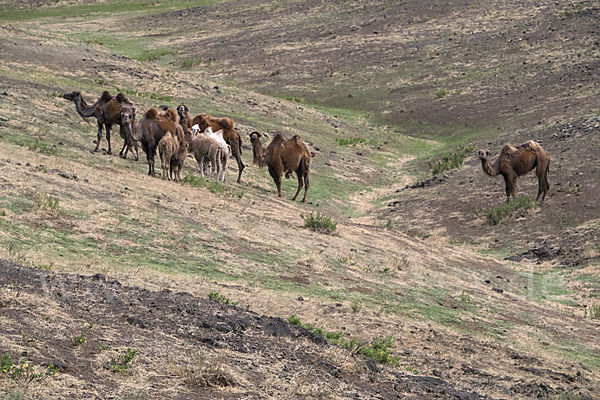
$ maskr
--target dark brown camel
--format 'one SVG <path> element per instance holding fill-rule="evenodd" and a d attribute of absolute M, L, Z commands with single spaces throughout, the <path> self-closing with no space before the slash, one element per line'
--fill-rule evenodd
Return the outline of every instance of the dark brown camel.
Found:
<path fill-rule="evenodd" d="M 263 148 L 261 141 L 262 134 L 258 132 L 253 132 L 249 134 L 252 145 L 253 155 L 253 163 L 261 167 L 267 165 L 270 174 L 274 180 L 277 187 L 279 197 L 282 197 L 281 188 L 281 177 L 284 172 L 287 180 L 294 171 L 298 178 L 298 188 L 296 194 L 291 200 L 295 201 L 304 184 L 305 188 L 304 196 L 302 202 L 305 203 L 308 189 L 310 185 L 309 178 L 311 155 L 308 148 L 299 135 L 295 135 L 290 139 L 285 139 L 280 133 L 276 133 L 267 148 Z"/>
<path fill-rule="evenodd" d="M 154 162 L 157 146 L 164 135 L 168 132 L 174 132 L 179 142 L 184 141 L 184 135 L 182 127 L 177 122 L 177 113 L 174 108 L 169 108 L 163 113 L 159 113 L 156 108 L 150 108 L 144 115 L 137 126 L 133 136 L 133 140 L 139 140 L 146 155 L 149 168 L 148 176 L 155 176 Z"/>
<path fill-rule="evenodd" d="M 176 108 L 179 116 L 179 124 L 182 126 L 185 136 L 187 142 L 190 143 L 193 138 L 192 129 L 192 117 L 189 116 L 189 109 L 186 105 L 182 104 Z"/>
<path fill-rule="evenodd" d="M 237 183 L 240 183 L 243 170 L 245 166 L 242 161 L 241 157 L 242 151 L 242 140 L 239 132 L 234 129 L 234 123 L 232 119 L 227 117 L 221 118 L 213 118 L 208 114 L 198 114 L 192 120 L 192 125 L 199 125 L 200 131 L 203 132 L 210 126 L 214 133 L 223 129 L 223 137 L 227 144 L 231 147 L 231 151 L 238 164 L 238 176 Z"/>
<path fill-rule="evenodd" d="M 539 187 L 536 202 L 543 193 L 541 203 L 543 203 L 549 188 L 547 177 L 549 170 L 550 157 L 546 151 L 538 144 L 531 140 L 516 147 L 509 144 L 504 145 L 498 158 L 494 161 L 490 163 L 490 156 L 491 154 L 489 150 L 479 150 L 479 157 L 481 160 L 483 171 L 488 175 L 492 176 L 503 175 L 506 187 L 507 203 L 510 203 L 510 197 L 515 197 L 516 191 L 517 178 L 527 174 L 535 168 L 537 177 L 539 181 Z"/>
<path fill-rule="evenodd" d="M 97 143 L 96 148 L 92 151 L 97 152 L 102 138 L 103 125 L 106 132 L 106 137 L 108 144 L 108 149 L 107 154 L 112 154 L 110 138 L 110 132 L 112 125 L 116 124 L 120 126 L 120 135 L 125 139 L 125 144 L 119 155 L 125 159 L 127 151 L 123 156 L 123 149 L 127 148 L 128 151 L 132 146 L 138 147 L 133 142 L 131 138 L 132 134 L 132 123 L 126 123 L 124 128 L 121 117 L 121 109 L 118 105 L 126 105 L 125 114 L 129 116 L 128 119 L 135 116 L 135 109 L 130 101 L 120 92 L 116 99 L 107 91 L 104 91 L 99 99 L 92 105 L 88 105 L 82 97 L 80 92 L 76 91 L 64 94 L 63 98 L 74 102 L 78 113 L 85 121 L 89 123 L 88 117 L 95 117 L 97 121 L 98 127 Z M 116 100 L 112 106 L 108 106 L 111 100 Z"/>

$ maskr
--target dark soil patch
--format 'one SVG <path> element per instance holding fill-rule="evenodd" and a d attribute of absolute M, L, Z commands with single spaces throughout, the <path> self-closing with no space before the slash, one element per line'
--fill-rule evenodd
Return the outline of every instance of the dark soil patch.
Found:
<path fill-rule="evenodd" d="M 304 285 L 308 285 L 310 284 L 310 280 L 304 277 L 300 276 L 289 277 L 285 276 L 281 276 L 278 278 L 282 281 L 285 281 L 298 283 Z"/>

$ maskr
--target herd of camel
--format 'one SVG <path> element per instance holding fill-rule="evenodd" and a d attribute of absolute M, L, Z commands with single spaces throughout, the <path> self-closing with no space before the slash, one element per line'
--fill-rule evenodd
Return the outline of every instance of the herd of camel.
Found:
<path fill-rule="evenodd" d="M 237 162 L 238 168 L 237 183 L 240 183 L 242 173 L 245 167 L 241 159 L 242 149 L 242 139 L 231 118 L 214 118 L 205 113 L 191 117 L 187 106 L 182 104 L 176 109 L 165 106 L 162 113 L 155 108 L 148 109 L 138 123 L 136 120 L 136 107 L 122 92 L 113 97 L 108 91 L 104 92 L 94 104 L 88 105 L 79 92 L 64 93 L 63 98 L 74 102 L 78 114 L 87 121 L 91 117 L 95 117 L 98 125 L 98 139 L 94 151 L 98 151 L 104 129 L 108 145 L 108 154 L 112 154 L 110 138 L 111 125 L 119 125 L 124 144 L 119 154 L 124 159 L 130 150 L 137 161 L 139 157 L 138 152 L 138 141 L 146 155 L 149 169 L 148 175 L 155 176 L 154 161 L 157 149 L 161 158 L 162 178 L 179 182 L 181 169 L 188 154 L 192 154 L 198 163 L 203 178 L 207 169 L 209 181 L 216 170 L 217 180 L 225 181 L 227 157 L 231 154 Z M 252 144 L 253 163 L 262 168 L 266 166 L 277 187 L 279 197 L 282 197 L 281 189 L 282 175 L 289 179 L 295 172 L 298 178 L 298 189 L 292 200 L 296 200 L 301 188 L 305 188 L 302 202 L 306 202 L 307 192 L 310 186 L 309 177 L 311 159 L 314 155 L 298 134 L 289 139 L 285 138 L 281 133 L 275 133 L 271 142 L 266 148 L 262 146 L 261 137 L 269 135 L 253 132 L 248 135 Z"/>
<path fill-rule="evenodd" d="M 124 144 L 119 154 L 124 159 L 130 150 L 138 161 L 138 141 L 146 155 L 149 168 L 148 175 L 155 176 L 154 161 L 157 149 L 160 155 L 163 179 L 179 181 L 181 169 L 188 153 L 193 155 L 198 163 L 202 178 L 210 163 L 209 181 L 216 170 L 217 180 L 225 180 L 227 159 L 231 154 L 238 163 L 238 184 L 245 166 L 242 161 L 242 139 L 231 118 L 214 118 L 205 113 L 189 117 L 189 108 L 182 104 L 176 109 L 165 107 L 162 113 L 155 108 L 148 109 L 139 122 L 135 121 L 135 105 L 121 92 L 114 97 L 106 90 L 94 104 L 88 105 L 79 92 L 63 94 L 64 98 L 74 102 L 79 115 L 87 121 L 91 117 L 95 117 L 98 125 L 98 139 L 94 152 L 98 150 L 104 128 L 108 144 L 107 154 L 111 154 L 110 130 L 113 125 L 119 125 Z M 283 137 L 281 133 L 275 133 L 271 143 L 264 149 L 260 138 L 268 135 L 253 131 L 249 135 L 252 146 L 253 162 L 261 168 L 266 166 L 277 187 L 279 197 L 281 197 L 281 178 L 284 173 L 287 180 L 296 172 L 298 180 L 298 190 L 291 200 L 295 201 L 301 189 L 306 188 L 301 202 L 305 203 L 308 189 L 311 158 L 314 154 L 298 134 L 289 139 Z M 551 156 L 537 143 L 531 140 L 518 146 L 505 144 L 496 160 L 490 161 L 491 152 L 487 149 L 478 151 L 483 171 L 490 176 L 503 175 L 508 203 L 516 194 L 517 178 L 535 169 L 539 184 L 537 202 L 542 195 L 542 204 L 550 187 L 547 178 Z"/>

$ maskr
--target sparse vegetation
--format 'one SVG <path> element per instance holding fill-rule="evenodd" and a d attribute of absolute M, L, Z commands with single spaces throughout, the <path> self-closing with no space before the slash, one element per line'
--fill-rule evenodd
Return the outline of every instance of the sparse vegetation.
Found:
<path fill-rule="evenodd" d="M 203 60 L 199 59 L 183 59 L 181 62 L 181 68 L 184 69 L 190 69 L 201 64 Z"/>
<path fill-rule="evenodd" d="M 93 323 L 89 323 L 83 330 L 79 335 L 72 337 L 71 336 L 67 334 L 67 337 L 70 341 L 73 346 L 76 347 L 81 345 L 87 343 L 87 336 L 91 330 L 93 326 Z"/>
<path fill-rule="evenodd" d="M 593 301 L 585 310 L 585 314 L 584 316 L 591 319 L 600 319 L 600 303 L 594 302 Z"/>
<path fill-rule="evenodd" d="M 134 57 L 133 58 L 139 61 L 144 62 L 148 62 L 155 61 L 164 56 L 174 54 L 173 50 L 165 49 L 154 49 L 152 50 L 145 50 L 140 54 Z"/>
<path fill-rule="evenodd" d="M 470 152 L 474 150 L 474 145 L 470 145 L 466 146 L 460 147 L 455 151 L 442 156 L 441 160 L 436 161 L 432 159 L 428 161 L 428 164 L 432 174 L 437 175 L 443 172 L 454 169 L 459 168 L 462 164 L 464 160 Z"/>
<path fill-rule="evenodd" d="M 374 360 L 380 363 L 387 364 L 394 366 L 399 366 L 399 356 L 392 356 L 390 348 L 393 344 L 394 339 L 391 335 L 384 338 L 378 337 L 374 338 L 368 346 L 361 347 L 358 351 L 359 354 L 363 356 Z"/>
<path fill-rule="evenodd" d="M 440 90 L 436 91 L 435 96 L 437 98 L 442 98 L 449 94 L 449 92 L 443 89 L 438 89 Z"/>
<path fill-rule="evenodd" d="M 59 149 L 54 146 L 48 144 L 39 140 L 36 140 L 28 145 L 30 151 L 38 151 L 41 153 L 48 155 L 52 155 L 56 156 L 60 154 L 60 153 Z"/>
<path fill-rule="evenodd" d="M 353 299 L 351 302 L 351 307 L 354 313 L 358 313 L 362 310 L 363 306 L 363 304 L 360 300 L 356 299 Z"/>
<path fill-rule="evenodd" d="M 44 192 L 37 192 L 34 201 L 34 205 L 37 210 L 51 213 L 57 215 L 61 213 L 61 209 L 59 205 L 59 198 L 55 197 Z"/>
<path fill-rule="evenodd" d="M 171 96 L 165 95 L 159 95 L 155 93 L 146 92 L 142 91 L 138 91 L 129 89 L 117 88 L 117 92 L 122 92 L 131 96 L 135 96 L 143 98 L 147 98 L 160 101 L 171 102 L 172 100 Z"/>
<path fill-rule="evenodd" d="M 578 185 L 573 186 L 567 185 L 564 189 L 565 194 L 571 194 L 580 193 L 582 189 L 580 185 L 576 184 Z"/>
<path fill-rule="evenodd" d="M 8 377 L 18 385 L 23 392 L 27 393 L 29 386 L 33 383 L 39 383 L 48 377 L 58 375 L 58 369 L 52 364 L 47 368 L 45 369 L 32 363 L 25 358 L 21 359 L 18 363 L 14 363 L 9 355 L 4 354 L 0 356 L 0 374 Z"/>
<path fill-rule="evenodd" d="M 217 292 L 211 291 L 208 295 L 209 299 L 217 301 L 221 303 L 230 305 L 234 305 L 234 306 L 239 304 L 239 302 L 234 302 L 230 300 L 230 299 L 223 295 L 221 295 Z"/>
<path fill-rule="evenodd" d="M 138 351 L 137 349 L 132 349 L 129 347 L 127 347 L 126 354 L 122 354 L 115 358 L 111 359 L 110 366 L 110 370 L 115 373 L 122 373 L 129 372 L 132 366 L 131 363 L 134 357 L 137 355 Z"/>
<path fill-rule="evenodd" d="M 272 75 L 270 76 L 277 76 L 281 74 L 281 71 L 278 69 L 276 70 L 270 74 Z"/>
<path fill-rule="evenodd" d="M 531 197 L 523 196 L 524 197 L 519 197 L 512 201 L 507 204 L 505 204 L 494 206 L 489 210 L 486 216 L 487 218 L 492 224 L 497 225 L 506 218 L 516 212 L 520 210 L 528 210 L 534 208 L 535 204 Z"/>
<path fill-rule="evenodd" d="M 327 217 L 323 215 L 318 211 L 315 217 L 311 211 L 311 214 L 306 216 L 302 213 L 300 216 L 305 222 L 305 226 L 315 231 L 327 234 L 333 233 L 337 228 L 337 223 L 332 221 L 331 217 Z"/>

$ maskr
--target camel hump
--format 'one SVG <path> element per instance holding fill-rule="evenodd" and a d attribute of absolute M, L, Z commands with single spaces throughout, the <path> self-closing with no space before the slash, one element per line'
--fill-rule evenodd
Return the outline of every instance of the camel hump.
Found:
<path fill-rule="evenodd" d="M 533 151 L 537 151 L 541 149 L 541 147 L 539 144 L 532 140 L 530 140 L 528 141 L 521 146 L 526 147 L 529 149 Z"/>
<path fill-rule="evenodd" d="M 219 125 L 225 129 L 232 129 L 234 128 L 234 124 L 232 119 L 227 117 L 226 117 L 219 119 Z"/>
<path fill-rule="evenodd" d="M 177 122 L 177 119 L 178 115 L 175 109 L 171 108 L 168 108 L 164 113 L 163 115 L 167 118 L 173 121 L 173 122 Z"/>
<path fill-rule="evenodd" d="M 112 98 L 106 105 L 106 112 L 108 116 L 112 119 L 119 115 L 122 107 L 120 102 L 117 101 L 116 98 Z"/>
<path fill-rule="evenodd" d="M 151 108 L 147 110 L 144 116 L 145 118 L 150 119 L 157 119 L 159 114 L 158 110 L 155 108 Z"/>
<path fill-rule="evenodd" d="M 104 91 L 101 96 L 100 99 L 101 101 L 106 102 L 107 102 L 114 98 L 113 97 L 108 91 Z"/>
<path fill-rule="evenodd" d="M 501 151 L 502 154 L 510 155 L 514 154 L 518 152 L 518 149 L 514 146 L 508 143 L 505 143 Z"/>

